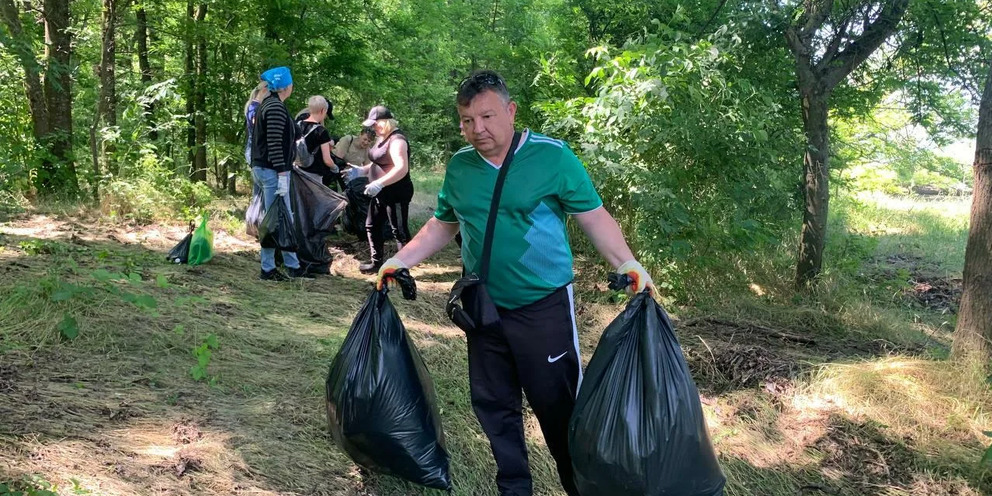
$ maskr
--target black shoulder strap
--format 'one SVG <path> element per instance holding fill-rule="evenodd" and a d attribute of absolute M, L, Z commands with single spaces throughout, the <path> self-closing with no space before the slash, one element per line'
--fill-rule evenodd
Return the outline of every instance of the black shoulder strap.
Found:
<path fill-rule="evenodd" d="M 520 132 L 515 132 L 508 152 L 500 168 L 494 189 L 485 233 L 479 277 L 485 281 L 488 275 L 495 227 L 495 223 L 501 198 L 501 194 L 509 168 L 522 135 Z"/>

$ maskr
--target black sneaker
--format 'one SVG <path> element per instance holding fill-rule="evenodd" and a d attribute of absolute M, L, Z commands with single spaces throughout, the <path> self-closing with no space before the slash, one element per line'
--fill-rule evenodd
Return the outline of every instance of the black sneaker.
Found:
<path fill-rule="evenodd" d="M 376 262 L 362 263 L 359 267 L 360 272 L 364 274 L 372 274 L 378 272 L 382 264 L 381 262 Z"/>
<path fill-rule="evenodd" d="M 269 271 L 261 271 L 259 278 L 260 280 L 283 281 L 287 281 L 289 278 L 284 274 L 277 269 L 273 269 Z"/>
<path fill-rule="evenodd" d="M 314 275 L 307 272 L 307 270 L 302 267 L 288 269 L 288 274 L 290 278 L 303 278 L 314 279 L 315 277 Z"/>

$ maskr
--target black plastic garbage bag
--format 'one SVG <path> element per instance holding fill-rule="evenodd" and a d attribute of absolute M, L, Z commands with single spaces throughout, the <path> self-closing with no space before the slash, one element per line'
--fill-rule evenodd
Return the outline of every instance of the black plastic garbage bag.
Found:
<path fill-rule="evenodd" d="M 178 264 L 183 264 L 188 263 L 191 243 L 195 227 L 193 222 L 191 220 L 189 227 L 189 232 L 176 246 L 171 249 L 166 258 L 167 261 Z"/>
<path fill-rule="evenodd" d="M 296 224 L 297 254 L 301 267 L 312 273 L 328 274 L 332 258 L 326 244 L 326 237 L 334 232 L 334 225 L 348 206 L 347 197 L 324 186 L 320 177 L 294 168 L 291 174 L 291 196 Z"/>
<path fill-rule="evenodd" d="M 298 247 L 292 218 L 282 198 L 278 196 L 266 213 L 258 229 L 260 243 L 262 248 L 273 248 L 294 253 Z"/>
<path fill-rule="evenodd" d="M 369 208 L 373 198 L 365 195 L 364 191 L 369 182 L 368 177 L 360 176 L 346 183 L 345 194 L 348 202 L 348 206 L 342 218 L 342 223 L 346 232 L 364 238 L 366 237 L 366 222 Z M 387 222 L 383 227 L 383 232 L 384 240 L 393 240 L 394 236 L 390 226 Z"/>
<path fill-rule="evenodd" d="M 258 229 L 265 215 L 264 198 L 260 189 L 256 185 L 253 189 L 253 195 L 245 214 L 246 234 L 253 237 L 258 238 Z"/>
<path fill-rule="evenodd" d="M 569 446 L 579 492 L 583 495 L 679 496 L 714 496 L 723 494 L 725 480 L 710 442 L 697 390 L 666 312 L 646 293 L 640 293 L 633 298 L 624 311 L 606 329 L 586 370 L 569 425 Z"/>
<path fill-rule="evenodd" d="M 446 449 L 433 383 L 418 351 L 409 338 L 397 313 L 387 296 L 387 290 L 373 291 L 357 315 L 341 348 L 332 363 L 326 384 L 327 408 L 330 431 L 336 443 L 359 465 L 371 471 L 392 475 L 432 488 L 450 489 L 449 455 Z"/>
<path fill-rule="evenodd" d="M 346 184 L 345 194 L 347 198 L 348 204 L 345 214 L 341 220 L 346 232 L 358 236 L 364 236 L 368 209 L 372 199 L 364 194 L 364 190 L 368 183 L 368 179 L 364 177 L 357 177 Z"/>

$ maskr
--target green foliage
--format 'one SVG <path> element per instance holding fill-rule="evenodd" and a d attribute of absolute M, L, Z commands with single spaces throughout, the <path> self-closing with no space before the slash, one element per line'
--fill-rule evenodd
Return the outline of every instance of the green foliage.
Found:
<path fill-rule="evenodd" d="M 177 177 L 150 149 L 141 155 L 140 170 L 130 177 L 112 180 L 102 191 L 101 200 L 101 207 L 104 212 L 112 217 L 141 222 L 170 218 L 180 215 L 186 216 L 205 207 L 211 201 L 213 194 L 206 184 L 193 182 L 183 177 Z"/>
<path fill-rule="evenodd" d="M 206 336 L 200 345 L 192 350 L 193 355 L 197 360 L 197 364 L 190 367 L 190 374 L 195 381 L 202 381 L 208 378 L 207 368 L 211 360 L 212 354 L 212 350 L 217 350 L 219 347 L 219 342 L 217 336 L 211 333 Z M 210 377 L 211 384 L 215 383 L 216 377 Z"/>
<path fill-rule="evenodd" d="M 659 268 L 674 263 L 675 274 L 691 266 L 714 266 L 720 253 L 751 250 L 774 239 L 793 220 L 797 172 L 791 141 L 781 137 L 796 137 L 794 125 L 773 94 L 751 82 L 742 70 L 744 50 L 739 39 L 724 26 L 702 41 L 657 22 L 653 31 L 627 43 L 621 51 L 602 46 L 589 51 L 598 63 L 586 80 L 596 88 L 596 96 L 542 104 L 542 110 L 560 131 L 574 138 L 605 203 L 637 245 L 639 259 Z M 677 286 L 686 280 L 676 276 Z"/>

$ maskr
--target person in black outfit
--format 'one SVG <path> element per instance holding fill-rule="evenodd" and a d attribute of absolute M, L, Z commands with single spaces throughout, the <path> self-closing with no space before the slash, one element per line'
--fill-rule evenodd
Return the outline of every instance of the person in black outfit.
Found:
<path fill-rule="evenodd" d="M 376 106 L 371 109 L 363 125 L 374 127 L 377 137 L 375 143 L 369 148 L 369 158 L 372 163 L 368 168 L 369 183 L 364 192 L 368 197 L 373 197 L 366 220 L 366 231 L 369 241 L 371 258 L 370 262 L 360 265 L 360 271 L 364 273 L 376 273 L 384 261 L 384 243 L 383 228 L 386 222 L 390 224 L 399 249 L 410 239 L 408 223 L 409 205 L 413 197 L 414 189 L 409 173 L 409 144 L 390 110 L 383 106 Z"/>
<path fill-rule="evenodd" d="M 334 119 L 331 104 L 325 97 L 318 95 L 309 97 L 307 111 L 299 115 L 303 118 L 298 121 L 301 135 L 305 140 L 308 152 L 312 155 L 313 161 L 309 166 L 300 170 L 320 176 L 325 187 L 336 184 L 339 178 L 339 169 L 331 154 L 336 143 L 323 125 L 325 119 Z"/>

